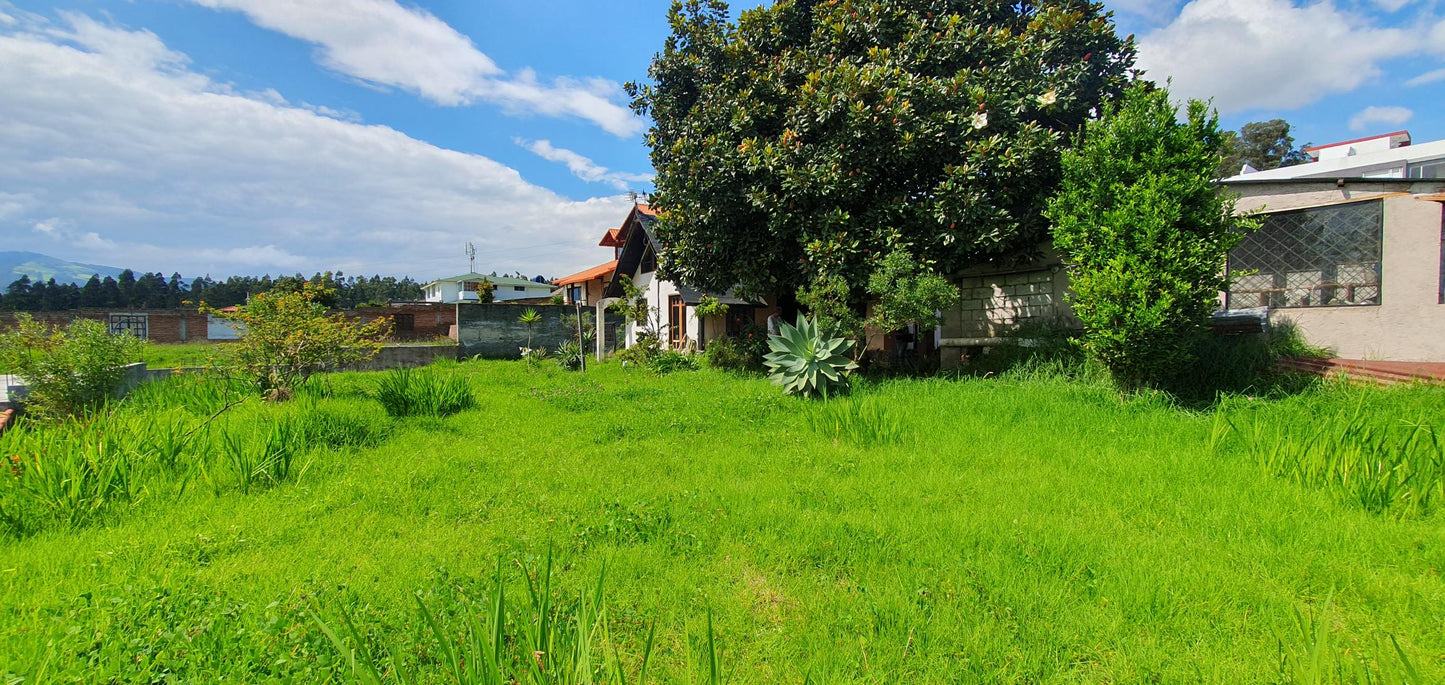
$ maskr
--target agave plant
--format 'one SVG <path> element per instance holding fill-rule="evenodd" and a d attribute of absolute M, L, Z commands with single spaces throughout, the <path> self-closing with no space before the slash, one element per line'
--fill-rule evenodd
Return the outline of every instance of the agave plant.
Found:
<path fill-rule="evenodd" d="M 816 323 L 800 315 L 795 327 L 785 323 L 780 326 L 780 333 L 769 337 L 768 343 L 771 351 L 763 358 L 775 385 L 781 385 L 787 394 L 809 396 L 821 395 L 825 397 L 834 389 L 846 389 L 851 371 L 858 367 L 847 355 L 853 344 L 852 340 L 825 336 Z"/>

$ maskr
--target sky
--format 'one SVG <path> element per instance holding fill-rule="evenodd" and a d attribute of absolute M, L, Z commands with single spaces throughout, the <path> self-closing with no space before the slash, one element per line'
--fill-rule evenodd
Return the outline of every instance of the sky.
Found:
<path fill-rule="evenodd" d="M 397 3 L 393 0 L 0 0 L 0 250 L 31 250 L 70 260 L 190 275 L 333 272 L 408 275 L 423 281 L 467 271 L 466 244 L 476 245 L 478 270 L 557 277 L 590 267 L 611 257 L 597 242 L 604 230 L 620 224 L 631 204 L 627 191 L 649 191 L 651 170 L 643 137 L 647 122 L 631 113 L 621 83 L 642 78 L 667 34 L 667 0 L 624 2 L 558 0 Z M 1138 37 L 1140 67 L 1154 80 L 1172 79 L 1175 96 L 1212 99 L 1227 127 L 1281 116 L 1294 124 L 1297 142 L 1333 142 L 1409 128 L 1417 142 L 1445 138 L 1445 0 L 1111 0 L 1120 32 Z"/>

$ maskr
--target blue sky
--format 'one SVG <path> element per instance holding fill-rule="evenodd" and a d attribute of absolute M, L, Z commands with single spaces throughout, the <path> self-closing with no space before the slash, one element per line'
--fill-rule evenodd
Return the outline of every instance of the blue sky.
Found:
<path fill-rule="evenodd" d="M 629 204 L 624 191 L 648 189 L 649 164 L 641 133 L 646 123 L 628 113 L 620 83 L 645 76 L 648 61 L 666 36 L 666 1 L 608 3 L 555 0 L 399 4 L 391 0 L 173 0 L 157 2 L 0 0 L 0 148 L 0 236 L 6 249 L 32 250 L 78 261 L 199 274 L 310 272 L 318 269 L 409 274 L 424 280 L 465 270 L 464 244 L 477 244 L 480 269 L 557 276 L 591 266 L 608 256 L 595 243 L 602 230 L 619 224 Z M 1214 97 L 1228 126 L 1280 116 L 1293 122 L 1299 142 L 1331 142 L 1408 127 L 1419 141 L 1445 138 L 1445 5 L 1435 0 L 1340 0 L 1330 3 L 1278 0 L 1114 0 L 1121 32 L 1139 35 L 1142 65 L 1156 78 L 1172 76 L 1179 96 Z"/>

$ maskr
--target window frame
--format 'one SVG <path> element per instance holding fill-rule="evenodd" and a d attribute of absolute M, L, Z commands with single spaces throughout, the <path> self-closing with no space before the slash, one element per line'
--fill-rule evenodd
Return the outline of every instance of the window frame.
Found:
<path fill-rule="evenodd" d="M 1295 208 L 1261 214 L 1263 223 L 1258 232 L 1246 236 L 1229 254 L 1226 263 L 1226 275 L 1230 277 L 1231 285 L 1224 293 L 1226 309 L 1237 309 L 1235 298 L 1241 295 L 1253 295 L 1260 298 L 1260 303 L 1251 308 L 1308 310 L 1331 308 L 1350 308 L 1379 306 L 1383 303 L 1384 257 L 1384 197 L 1372 197 L 1349 202 Z M 1372 262 L 1366 261 L 1351 266 L 1362 267 L 1374 265 L 1374 282 L 1340 284 L 1336 279 L 1342 256 L 1323 263 L 1311 263 L 1305 268 L 1292 269 L 1283 266 L 1269 270 L 1237 267 L 1237 252 L 1252 238 L 1266 234 L 1270 230 L 1269 221 L 1275 217 L 1361 208 L 1366 205 L 1374 205 L 1378 216 L 1377 223 L 1373 228 L 1373 245 L 1365 247 L 1364 252 L 1373 247 Z M 1289 291 L 1308 290 L 1312 299 L 1327 291 L 1332 293 L 1340 289 L 1349 289 L 1352 295 L 1355 288 L 1375 288 L 1375 295 L 1370 302 L 1335 302 L 1333 296 L 1330 303 L 1310 304 L 1289 304 Z M 1265 290 L 1239 290 L 1237 280 L 1239 271 L 1253 271 L 1257 273 L 1244 277 L 1269 275 L 1274 282 Z M 1290 274 L 1307 273 L 1311 271 L 1319 271 L 1319 283 L 1307 286 L 1289 283 Z M 1273 254 L 1273 258 L 1282 262 L 1288 258 Z M 1310 241 L 1294 237 L 1302 246 Z M 1337 274 L 1328 280 L 1325 274 Z M 1285 239 L 1277 238 L 1276 243 L 1283 243 Z M 1276 304 L 1278 297 L 1283 303 Z"/>

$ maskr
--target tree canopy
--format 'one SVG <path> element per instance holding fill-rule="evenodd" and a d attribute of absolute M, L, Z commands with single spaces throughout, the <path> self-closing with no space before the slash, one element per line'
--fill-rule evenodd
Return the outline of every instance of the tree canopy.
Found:
<path fill-rule="evenodd" d="M 204 301 L 213 307 L 226 307 L 245 303 L 250 296 L 274 290 L 297 292 L 307 283 L 326 286 L 330 293 L 327 306 L 349 308 L 374 303 L 419 300 L 422 296 L 421 287 L 411 278 L 346 276 L 340 272 L 317 273 L 308 279 L 300 274 L 277 277 L 232 276 L 222 281 L 202 276 L 186 283 L 178 272 L 167 278 L 158 272 L 138 275 L 127 269 L 118 278 L 93 276 L 82 286 L 58 282 L 54 279 L 34 283 L 26 275 L 9 284 L 0 296 L 0 311 L 62 311 L 80 308 L 138 308 L 155 309 L 176 308 Z"/>
<path fill-rule="evenodd" d="M 1223 134 L 1226 138 L 1224 155 L 1218 171 L 1219 178 L 1228 178 L 1239 174 L 1245 164 L 1261 171 L 1309 162 L 1310 158 L 1301 147 L 1295 147 L 1290 124 L 1281 118 L 1267 121 L 1246 123 L 1238 132 L 1228 131 Z"/>
<path fill-rule="evenodd" d="M 721 0 L 675 1 L 668 15 L 672 32 L 650 67 L 651 84 L 628 84 L 634 109 L 654 120 L 647 137 L 657 175 L 651 203 L 660 210 L 656 233 L 663 245 L 663 275 L 700 288 L 789 296 L 802 286 L 843 281 L 854 304 L 884 255 L 900 247 L 942 270 L 1014 255 L 1047 239 L 1043 202 L 1058 182 L 1060 149 L 1101 104 L 1115 98 L 1125 86 L 1135 54 L 1132 39 L 1119 38 L 1102 3 L 1073 0 L 1026 2 L 943 0 L 781 0 L 770 7 L 745 11 L 735 26 Z"/>

